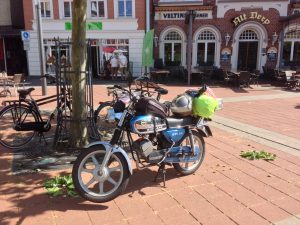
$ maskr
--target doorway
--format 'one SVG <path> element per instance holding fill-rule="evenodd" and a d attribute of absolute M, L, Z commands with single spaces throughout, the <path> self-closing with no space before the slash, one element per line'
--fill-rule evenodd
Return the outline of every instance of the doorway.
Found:
<path fill-rule="evenodd" d="M 247 42 L 241 42 L 239 43 L 238 62 L 238 69 L 241 70 L 253 71 L 254 70 L 257 68 L 257 64 L 258 46 L 258 41 L 251 41 Z"/>

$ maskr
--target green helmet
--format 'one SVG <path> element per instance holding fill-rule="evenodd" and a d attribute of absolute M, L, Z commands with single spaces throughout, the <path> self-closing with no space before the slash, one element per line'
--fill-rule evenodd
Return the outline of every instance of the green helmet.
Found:
<path fill-rule="evenodd" d="M 214 113 L 218 106 L 218 101 L 214 98 L 206 95 L 202 95 L 193 99 L 192 107 L 193 115 L 198 116 L 200 116 L 206 118 L 210 118 Z"/>

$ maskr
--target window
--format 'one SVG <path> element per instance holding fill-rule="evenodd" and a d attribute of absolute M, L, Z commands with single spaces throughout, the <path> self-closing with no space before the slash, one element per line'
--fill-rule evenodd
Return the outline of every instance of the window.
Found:
<path fill-rule="evenodd" d="M 41 17 L 44 18 L 50 18 L 51 16 L 51 10 L 50 1 L 46 0 L 41 0 L 40 3 Z"/>
<path fill-rule="evenodd" d="M 246 30 L 241 34 L 239 39 L 241 40 L 250 41 L 258 41 L 258 39 L 257 35 L 254 31 L 250 30 Z"/>
<path fill-rule="evenodd" d="M 288 30 L 285 34 L 285 36 L 283 48 L 283 57 L 284 65 L 286 66 L 294 64 L 299 64 L 300 62 L 300 29 L 296 27 L 295 29 Z"/>
<path fill-rule="evenodd" d="M 72 16 L 72 7 L 73 3 L 72 0 L 64 0 L 63 5 L 64 13 L 64 17 L 67 18 L 71 18 Z"/>
<path fill-rule="evenodd" d="M 91 1 L 90 8 L 90 13 L 91 17 L 105 17 L 105 2 L 103 0 L 100 0 L 96 1 Z"/>
<path fill-rule="evenodd" d="M 180 34 L 176 31 L 171 31 L 167 33 L 167 34 L 164 38 L 164 61 L 166 65 L 180 64 L 182 59 L 182 38 Z"/>
<path fill-rule="evenodd" d="M 133 17 L 133 7 L 132 0 L 118 0 L 118 16 L 121 17 Z"/>
<path fill-rule="evenodd" d="M 216 38 L 214 33 L 208 30 L 204 30 L 199 34 L 197 42 L 198 42 L 197 47 L 197 63 L 199 66 L 210 65 L 214 65 L 215 60 L 216 44 Z"/>

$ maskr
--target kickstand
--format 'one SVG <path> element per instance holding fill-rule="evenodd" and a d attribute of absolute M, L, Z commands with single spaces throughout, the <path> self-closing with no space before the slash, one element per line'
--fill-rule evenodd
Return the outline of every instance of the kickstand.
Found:
<path fill-rule="evenodd" d="M 48 144 L 43 133 L 41 131 L 39 134 L 40 139 L 39 140 L 40 144 L 42 140 L 42 137 L 45 143 L 45 145 L 49 145 Z"/>
<path fill-rule="evenodd" d="M 157 182 L 157 179 L 160 174 L 162 174 L 163 178 L 163 185 L 164 189 L 166 187 L 165 185 L 166 171 L 165 167 L 165 163 L 162 163 L 159 167 L 158 171 L 155 177 L 154 182 Z"/>

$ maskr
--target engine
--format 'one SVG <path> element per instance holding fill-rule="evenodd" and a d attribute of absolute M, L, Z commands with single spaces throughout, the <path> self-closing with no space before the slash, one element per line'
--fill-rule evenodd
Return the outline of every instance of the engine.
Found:
<path fill-rule="evenodd" d="M 156 150 L 156 148 L 150 140 L 146 138 L 141 138 L 133 142 L 133 150 L 137 152 L 138 153 L 140 158 L 144 159 L 146 162 L 151 163 L 151 164 L 160 162 L 163 159 L 164 155 L 164 151 L 162 150 Z"/>

